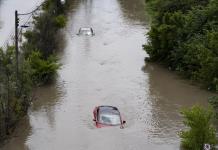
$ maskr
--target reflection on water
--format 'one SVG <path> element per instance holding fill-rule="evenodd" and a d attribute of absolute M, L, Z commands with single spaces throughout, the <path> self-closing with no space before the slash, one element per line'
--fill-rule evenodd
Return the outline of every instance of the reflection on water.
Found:
<path fill-rule="evenodd" d="M 5 141 L 5 145 L 0 146 L 0 149 L 3 150 L 28 150 L 28 148 L 25 143 L 24 141 L 27 141 L 27 138 L 31 132 L 32 129 L 31 128 L 29 121 L 29 117 L 27 116 L 25 117 L 19 122 L 17 127 L 14 132 L 11 136 L 9 141 Z M 17 144 L 18 143 L 20 144 Z"/>
<path fill-rule="evenodd" d="M 1 30 L 2 26 L 3 23 L 0 19 L 0 28 Z"/>
<path fill-rule="evenodd" d="M 205 105 L 206 103 L 207 105 L 207 101 L 205 101 L 208 97 L 208 95 L 214 95 L 211 93 L 206 91 L 192 85 L 185 80 L 181 79 L 180 77 L 169 71 L 165 69 L 160 66 L 150 63 L 148 63 L 144 68 L 145 72 L 149 73 L 150 83 L 149 81 L 150 87 L 150 92 L 154 94 L 151 95 L 157 95 L 155 96 L 159 97 L 165 101 L 169 101 L 172 104 L 176 104 L 179 106 L 184 106 L 182 107 L 190 106 L 197 103 Z M 170 81 L 174 80 L 174 82 Z M 165 95 L 164 96 L 164 97 L 161 96 Z"/>
<path fill-rule="evenodd" d="M 26 142 L 28 142 L 29 138 L 35 138 L 30 135 L 32 135 L 34 131 L 34 134 L 41 134 L 42 132 L 42 128 L 44 127 L 48 127 L 48 131 L 50 129 L 55 129 L 54 125 L 56 121 L 55 118 L 55 112 L 60 109 L 59 108 L 61 104 L 61 100 L 60 97 L 64 98 L 65 93 L 64 89 L 64 82 L 60 82 L 62 83 L 52 83 L 39 89 L 35 89 L 33 97 L 34 97 L 34 100 L 27 117 L 23 118 L 18 124 L 17 127 L 11 137 L 10 140 L 5 142 L 6 144 L 1 146 L 0 149 L 3 150 L 28 150 L 30 149 Z M 35 124 L 34 126 L 32 125 Z M 46 142 L 48 141 L 43 141 Z"/>
<path fill-rule="evenodd" d="M 149 101 L 145 105 L 149 102 L 150 108 L 150 112 L 149 117 L 152 118 L 149 123 L 151 123 L 152 129 L 152 139 L 160 139 L 160 137 L 165 138 L 166 142 L 173 143 L 176 141 L 179 143 L 178 139 L 179 139 L 177 132 L 184 127 L 182 122 L 182 118 L 180 114 L 181 109 L 185 108 L 190 107 L 196 104 L 203 105 L 203 106 L 207 105 L 207 101 L 208 97 L 215 94 L 207 92 L 192 85 L 181 79 L 180 77 L 156 64 L 148 63 L 143 67 L 143 71 L 148 74 L 149 78 Z M 144 119 L 145 123 L 148 120 Z M 143 117 L 146 118 L 146 115 Z"/>
<path fill-rule="evenodd" d="M 120 3 L 122 10 L 123 13 L 125 18 L 127 19 L 134 20 L 134 22 L 132 21 L 129 22 L 133 23 L 138 23 L 135 21 L 138 21 L 146 25 L 146 24 L 150 23 L 148 22 L 149 18 L 148 15 L 145 10 L 145 0 L 118 0 L 119 4 Z"/>
<path fill-rule="evenodd" d="M 61 102 L 60 96 L 61 97 L 63 98 L 65 94 L 64 89 L 64 82 L 60 83 L 53 83 L 49 85 L 41 87 L 40 89 L 37 89 L 34 91 L 35 99 L 34 103 L 32 105 L 30 114 L 34 116 L 35 115 L 37 115 L 38 114 L 34 112 L 41 112 L 43 116 L 44 117 L 47 119 L 43 121 L 46 121 L 52 127 L 55 122 L 55 112 L 58 108 Z"/>

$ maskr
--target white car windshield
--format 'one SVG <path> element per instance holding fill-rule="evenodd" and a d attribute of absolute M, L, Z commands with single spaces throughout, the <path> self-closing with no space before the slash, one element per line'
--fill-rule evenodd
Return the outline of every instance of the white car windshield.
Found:
<path fill-rule="evenodd" d="M 121 123 L 120 116 L 117 114 L 105 114 L 103 113 L 99 115 L 99 123 L 105 124 L 108 125 L 120 125 Z"/>
<path fill-rule="evenodd" d="M 79 34 L 84 35 L 92 35 L 92 33 L 91 29 L 87 28 L 82 28 L 79 33 Z"/>

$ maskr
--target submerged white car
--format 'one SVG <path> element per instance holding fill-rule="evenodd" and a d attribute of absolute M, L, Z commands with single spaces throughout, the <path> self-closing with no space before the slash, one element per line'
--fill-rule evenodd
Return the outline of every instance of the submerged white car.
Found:
<path fill-rule="evenodd" d="M 95 35 L 93 29 L 89 27 L 84 27 L 80 28 L 78 33 L 76 34 L 79 35 L 92 36 L 94 36 Z"/>

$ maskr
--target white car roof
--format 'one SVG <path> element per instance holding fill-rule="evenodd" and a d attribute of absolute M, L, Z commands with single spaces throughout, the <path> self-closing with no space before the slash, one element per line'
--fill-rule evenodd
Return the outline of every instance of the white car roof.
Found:
<path fill-rule="evenodd" d="M 86 27 L 82 27 L 84 28 L 80 28 L 80 30 L 91 30 L 93 28 Z"/>

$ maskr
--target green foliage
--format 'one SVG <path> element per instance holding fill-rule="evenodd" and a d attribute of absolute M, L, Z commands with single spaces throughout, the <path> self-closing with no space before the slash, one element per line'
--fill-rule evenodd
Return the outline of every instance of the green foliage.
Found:
<path fill-rule="evenodd" d="M 44 2 L 43 9 L 44 11 L 40 13 L 40 15 L 34 17 L 34 22 L 33 20 L 34 28 L 32 31 L 27 31 L 24 35 L 27 40 L 23 45 L 22 48 L 27 58 L 30 53 L 31 55 L 31 51 L 37 50 L 40 51 L 43 56 L 44 59 L 47 59 L 50 55 L 54 54 L 56 50 L 58 50 L 60 36 L 59 31 L 60 29 L 65 27 L 66 25 L 67 20 L 65 15 L 65 11 L 67 8 L 61 4 L 59 0 L 47 0 Z"/>
<path fill-rule="evenodd" d="M 52 5 L 52 0 L 46 0 L 43 4 L 43 9 L 44 11 L 48 11 Z"/>
<path fill-rule="evenodd" d="M 217 120 L 218 118 L 218 96 L 214 96 L 209 98 L 209 102 L 213 107 L 215 111 Z"/>
<path fill-rule="evenodd" d="M 49 57 L 49 55 L 54 53 L 54 52 L 57 48 L 57 37 L 58 29 L 54 20 L 55 20 L 51 14 L 47 13 L 44 13 L 39 16 L 35 17 L 35 22 L 34 20 L 35 27 L 33 31 L 28 31 L 25 35 L 27 42 L 24 43 L 22 48 L 27 56 L 34 50 L 40 50 L 40 51 L 43 55 L 44 59 L 45 58 Z"/>
<path fill-rule="evenodd" d="M 7 134 L 9 134 L 11 130 L 10 130 L 21 117 L 26 114 L 28 109 L 31 97 L 31 94 L 33 83 L 38 84 L 44 84 L 52 80 L 56 74 L 57 70 L 60 66 L 57 62 L 57 58 L 53 56 L 58 48 L 58 40 L 59 36 L 58 31 L 65 26 L 67 20 L 65 14 L 69 4 L 72 0 L 66 0 L 66 4 L 62 5 L 59 0 L 45 0 L 43 4 L 43 11 L 37 16 L 33 17 L 34 30 L 25 32 L 26 41 L 22 45 L 20 49 L 21 53 L 19 53 L 19 69 L 18 76 L 16 73 L 16 66 L 15 51 L 14 47 L 9 47 L 5 50 L 0 49 L 0 140 Z"/>
<path fill-rule="evenodd" d="M 30 93 L 32 85 L 31 78 L 31 69 L 27 66 L 29 66 L 28 62 L 21 57 L 20 56 L 19 63 L 19 72 L 18 77 L 15 70 L 16 70 L 15 50 L 14 47 L 9 47 L 5 50 L 0 49 L 0 103 L 0 138 L 6 135 L 2 133 L 9 133 L 9 129 L 14 125 L 16 121 L 20 119 L 27 111 L 27 109 L 29 105 Z"/>
<path fill-rule="evenodd" d="M 164 1 L 160 0 L 153 0 L 148 2 L 149 9 L 153 17 L 153 21 L 151 27 L 151 29 L 148 34 L 148 44 L 144 45 L 144 48 L 150 56 L 150 60 L 163 63 L 168 66 L 174 70 L 181 72 L 184 76 L 188 78 L 199 82 L 206 86 L 209 90 L 213 90 L 218 91 L 218 42 L 217 38 L 218 34 L 218 1 L 208 0 L 183 0 L 185 1 L 177 0 L 168 0 Z"/>
<path fill-rule="evenodd" d="M 43 9 L 44 11 L 39 15 L 34 17 L 34 29 L 31 31 L 27 31 L 24 35 L 27 40 L 22 46 L 22 49 L 24 53 L 25 58 L 28 59 L 28 60 L 33 71 L 32 76 L 32 78 L 36 84 L 44 84 L 50 81 L 55 77 L 57 70 L 60 66 L 57 62 L 57 60 L 54 56 L 55 53 L 58 49 L 60 38 L 59 29 L 64 28 L 66 25 L 67 20 L 65 14 L 66 7 L 61 4 L 59 0 L 46 0 L 43 5 Z"/>
<path fill-rule="evenodd" d="M 30 103 L 31 98 L 31 94 L 33 83 L 40 84 L 44 84 L 52 80 L 56 74 L 57 70 L 60 66 L 57 62 L 57 58 L 53 56 L 55 52 L 58 48 L 58 40 L 59 36 L 58 31 L 66 25 L 66 20 L 65 13 L 70 4 L 73 0 L 66 0 L 66 4 L 62 5 L 59 0 L 45 0 L 43 4 L 43 12 L 33 18 L 34 29 L 31 31 L 27 31 L 24 36 L 26 37 L 26 42 L 22 43 L 21 50 L 20 48 L 21 53 L 19 53 L 18 76 L 16 73 L 16 67 L 15 50 L 13 46 L 9 46 L 6 50 L 0 49 L 0 141 L 4 138 L 6 134 L 10 134 L 11 129 L 22 116 L 26 114 Z"/>
<path fill-rule="evenodd" d="M 41 83 L 44 84 L 52 80 L 56 74 L 57 70 L 61 66 L 57 63 L 57 59 L 53 56 L 52 55 L 46 60 L 44 60 L 40 52 L 36 51 L 35 52 L 31 52 L 33 53 L 29 56 L 29 61 L 32 69 L 33 69 L 32 79 L 37 83 Z"/>
<path fill-rule="evenodd" d="M 186 109 L 181 112 L 185 120 L 184 121 L 185 126 L 189 127 L 190 128 L 186 131 L 183 131 L 179 134 L 182 139 L 182 146 L 187 149 L 190 150 L 199 150 L 203 149 L 203 145 L 207 143 L 213 146 L 217 143 L 216 135 L 216 131 L 212 124 L 213 116 L 213 112 L 211 108 L 206 109 L 202 107 L 198 106 L 194 106 L 190 109 Z"/>
<path fill-rule="evenodd" d="M 64 15 L 60 15 L 55 18 L 55 23 L 58 28 L 64 28 L 66 25 L 66 17 Z"/>

